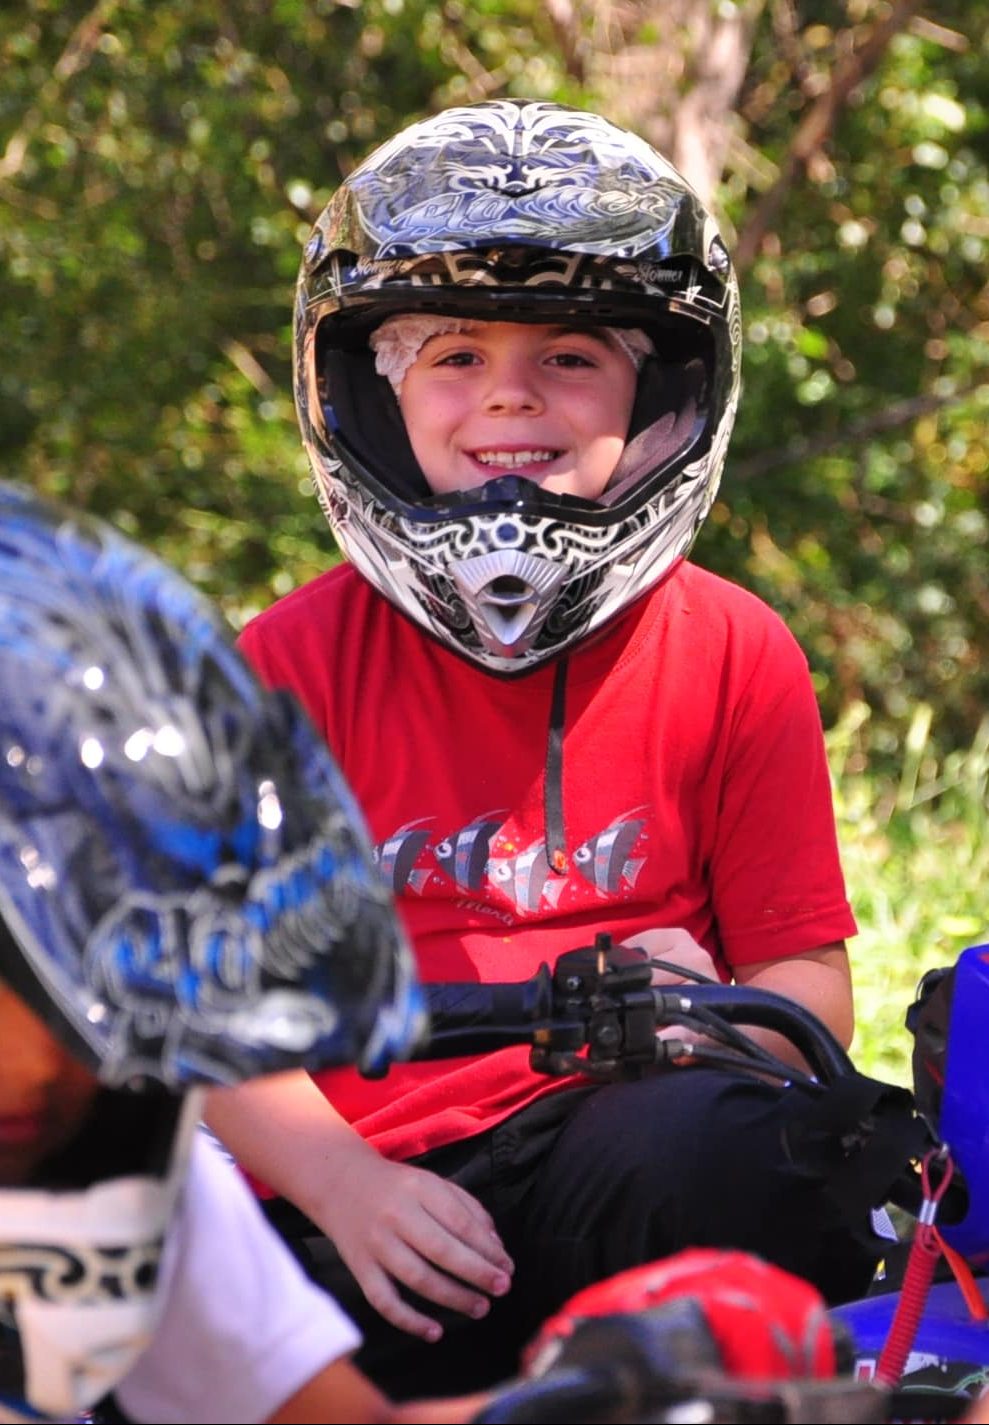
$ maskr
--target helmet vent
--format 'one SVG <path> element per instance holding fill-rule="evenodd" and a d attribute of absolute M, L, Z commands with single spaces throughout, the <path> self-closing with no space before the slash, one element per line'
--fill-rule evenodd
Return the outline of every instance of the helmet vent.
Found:
<path fill-rule="evenodd" d="M 489 601 L 506 605 L 518 604 L 532 597 L 532 589 L 524 580 L 511 576 L 501 576 L 492 581 L 485 592 L 485 596 Z"/>
<path fill-rule="evenodd" d="M 554 604 L 557 592 L 566 575 L 566 569 L 539 556 L 515 549 L 496 551 L 459 561 L 450 570 L 479 638 L 486 649 L 504 658 L 529 651 Z"/>

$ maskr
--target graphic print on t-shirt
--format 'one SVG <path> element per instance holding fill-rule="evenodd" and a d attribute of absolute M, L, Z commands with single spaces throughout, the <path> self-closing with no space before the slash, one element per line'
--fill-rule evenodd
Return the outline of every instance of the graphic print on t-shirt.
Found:
<path fill-rule="evenodd" d="M 573 854 L 575 868 L 597 891 L 602 898 L 614 898 L 623 886 L 633 889 L 646 857 L 633 858 L 631 854 L 645 825 L 645 818 L 638 817 L 633 813 L 627 813 L 612 822 L 604 831 L 582 843 Z M 635 811 L 645 811 L 644 806 Z"/>
<path fill-rule="evenodd" d="M 480 815 L 462 829 L 438 842 L 432 849 L 436 860 L 442 870 L 463 890 L 477 891 L 482 885 L 488 864 L 490 841 L 501 825 L 501 819 L 507 814 L 503 811 Z"/>
<path fill-rule="evenodd" d="M 551 871 L 545 844 L 537 840 L 516 855 L 492 856 L 488 866 L 488 884 L 508 898 L 519 912 L 535 912 L 544 900 L 553 906 L 558 905 L 566 879 Z"/>
<path fill-rule="evenodd" d="M 474 908 L 504 919 L 506 906 L 516 915 L 534 915 L 541 911 L 630 899 L 648 852 L 647 807 L 638 806 L 613 818 L 607 825 L 581 842 L 569 859 L 568 869 L 562 876 L 551 868 L 544 840 L 520 829 L 511 815 L 493 810 L 478 815 L 464 826 L 441 835 L 432 816 L 405 822 L 375 847 L 375 860 L 394 894 L 446 898 L 454 891 L 471 895 Z"/>
<path fill-rule="evenodd" d="M 425 817 L 404 824 L 383 841 L 373 848 L 373 854 L 379 870 L 394 895 L 399 896 L 408 888 L 420 894 L 430 874 L 429 870 L 416 869 L 416 862 L 430 838 L 430 831 L 426 829 L 433 818 Z"/>

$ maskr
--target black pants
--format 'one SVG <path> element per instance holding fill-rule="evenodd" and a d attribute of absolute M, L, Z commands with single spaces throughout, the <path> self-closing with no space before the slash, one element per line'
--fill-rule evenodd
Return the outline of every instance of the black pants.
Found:
<path fill-rule="evenodd" d="M 422 1308 L 444 1322 L 442 1341 L 428 1345 L 391 1327 L 371 1309 L 327 1238 L 283 1200 L 267 1205 L 268 1213 L 312 1278 L 324 1286 L 357 1321 L 366 1338 L 356 1363 L 395 1399 L 475 1389 L 513 1375 L 521 1349 L 544 1319 L 577 1290 L 618 1271 L 697 1245 L 747 1250 L 812 1281 L 832 1304 L 864 1294 L 881 1251 L 868 1221 L 851 1226 L 842 1220 L 824 1182 L 792 1162 L 785 1146 L 786 1126 L 802 1104 L 803 1089 L 780 1090 L 753 1079 L 718 1070 L 693 1068 L 629 1083 L 566 1090 L 543 1099 L 488 1132 L 414 1160 L 473 1193 L 490 1211 L 516 1267 L 512 1290 L 479 1323 L 420 1301 Z"/>

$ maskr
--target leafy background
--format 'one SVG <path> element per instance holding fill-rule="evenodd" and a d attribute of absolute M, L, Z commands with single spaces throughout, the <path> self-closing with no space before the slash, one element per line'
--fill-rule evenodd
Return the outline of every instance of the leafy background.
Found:
<path fill-rule="evenodd" d="M 368 149 L 405 123 L 450 103 L 504 94 L 551 98 L 597 108 L 665 148 L 714 206 L 737 257 L 746 327 L 743 405 L 720 497 L 694 558 L 755 590 L 784 615 L 808 653 L 828 734 L 846 871 L 862 931 L 853 946 L 860 1024 L 856 1046 L 864 1066 L 903 1078 L 908 1050 L 901 1017 L 920 972 L 983 938 L 989 671 L 987 529 L 989 158 L 987 0 L 920 5 L 914 0 L 476 0 L 227 0 L 207 8 L 188 0 L 6 0 L 0 25 L 0 474 L 89 508 L 151 546 L 217 599 L 235 626 L 338 557 L 314 501 L 290 403 L 290 298 L 302 240 L 336 185 Z"/>

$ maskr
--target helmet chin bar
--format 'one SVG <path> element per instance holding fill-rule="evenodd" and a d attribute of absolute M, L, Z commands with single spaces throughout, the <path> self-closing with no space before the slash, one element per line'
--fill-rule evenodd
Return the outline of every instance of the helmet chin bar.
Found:
<path fill-rule="evenodd" d="M 525 551 L 510 548 L 456 561 L 449 570 L 480 640 L 487 651 L 499 657 L 510 658 L 523 655 L 531 649 L 554 605 L 558 589 L 568 576 L 566 567 Z"/>

